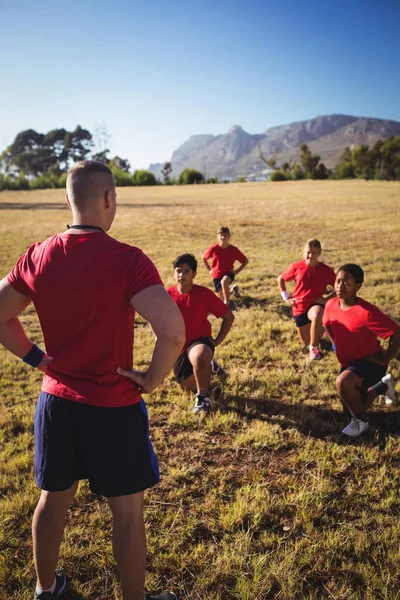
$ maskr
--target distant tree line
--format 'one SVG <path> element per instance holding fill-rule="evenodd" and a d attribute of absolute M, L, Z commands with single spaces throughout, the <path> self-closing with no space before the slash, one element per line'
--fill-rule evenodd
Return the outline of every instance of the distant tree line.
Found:
<path fill-rule="evenodd" d="M 146 170 L 136 170 L 132 173 L 129 161 L 118 156 L 109 157 L 110 151 L 106 148 L 94 150 L 93 134 L 78 125 L 72 132 L 62 129 L 54 129 L 43 135 L 31 129 L 20 132 L 11 145 L 6 148 L 0 156 L 0 190 L 22 190 L 52 188 L 64 188 L 69 167 L 75 162 L 89 158 L 102 162 L 110 167 L 113 173 L 117 186 L 148 186 L 160 184 L 169 185 L 181 185 L 211 183 L 218 183 L 218 177 L 204 178 L 203 174 L 192 168 L 185 168 L 176 179 L 172 177 L 172 166 L 170 162 L 166 162 L 161 172 L 163 181 L 159 183 L 153 173 Z M 299 180 L 304 179 L 334 179 L 355 178 L 393 180 L 400 180 L 400 136 L 393 136 L 385 140 L 378 140 L 372 147 L 361 145 L 354 148 L 346 148 L 335 171 L 329 170 L 320 160 L 320 156 L 312 154 L 306 143 L 300 146 L 300 162 L 286 162 L 278 167 L 276 152 L 271 158 L 265 159 L 260 146 L 260 157 L 272 170 L 271 181 Z M 239 177 L 238 181 L 245 181 L 245 177 Z"/>
<path fill-rule="evenodd" d="M 339 162 L 334 171 L 327 169 L 324 163 L 320 162 L 320 156 L 313 155 L 306 144 L 300 145 L 300 162 L 286 162 L 278 167 L 276 153 L 267 160 L 259 147 L 260 157 L 272 170 L 271 181 L 299 180 L 304 179 L 345 179 L 352 178 L 386 180 L 400 180 L 400 136 L 392 136 L 384 140 L 378 140 L 371 148 L 367 145 L 360 145 L 353 148 L 347 147 L 340 158 Z"/>

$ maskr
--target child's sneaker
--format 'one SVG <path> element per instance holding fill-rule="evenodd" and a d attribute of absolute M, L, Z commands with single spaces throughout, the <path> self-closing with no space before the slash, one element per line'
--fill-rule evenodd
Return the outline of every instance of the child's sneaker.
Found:
<path fill-rule="evenodd" d="M 157 595 L 145 594 L 145 600 L 177 600 L 177 596 L 173 593 L 169 591 L 167 591 Z"/>
<path fill-rule="evenodd" d="M 207 412 L 205 413 L 209 412 L 209 411 L 211 407 L 211 403 L 210 399 L 206 396 L 202 394 L 196 394 L 195 405 L 194 403 L 193 413 L 197 414 L 202 411 Z"/>
<path fill-rule="evenodd" d="M 369 428 L 369 423 L 353 417 L 349 425 L 345 427 L 342 431 L 342 433 L 351 437 L 355 438 L 367 431 Z"/>
<path fill-rule="evenodd" d="M 309 357 L 310 361 L 316 360 L 320 360 L 322 358 L 319 350 L 317 346 L 310 346 L 309 349 Z"/>
<path fill-rule="evenodd" d="M 236 298 L 239 298 L 240 296 L 239 288 L 237 284 L 234 284 L 231 288 L 231 293 L 233 293 Z"/>
<path fill-rule="evenodd" d="M 388 386 L 388 388 L 385 394 L 384 393 L 385 402 L 387 405 L 391 405 L 397 401 L 397 397 L 395 389 L 395 383 L 391 374 L 386 374 L 381 380 L 382 382 Z"/>
<path fill-rule="evenodd" d="M 67 586 L 67 578 L 64 571 L 61 569 L 56 569 L 56 586 L 54 592 L 44 591 L 39 592 L 35 591 L 34 600 L 55 600 L 62 599 L 66 598 Z"/>

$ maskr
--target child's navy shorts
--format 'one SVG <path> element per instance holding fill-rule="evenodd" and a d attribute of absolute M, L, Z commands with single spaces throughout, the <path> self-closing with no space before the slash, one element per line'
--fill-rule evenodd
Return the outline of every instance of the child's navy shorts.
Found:
<path fill-rule="evenodd" d="M 158 464 L 148 434 L 148 417 L 144 401 L 125 407 L 98 407 L 67 400 L 41 391 L 35 413 L 35 474 L 38 487 L 48 491 L 62 491 L 70 488 L 76 480 L 88 479 L 90 490 L 94 493 L 109 497 L 133 494 L 151 487 L 159 482 Z"/>
<path fill-rule="evenodd" d="M 346 367 L 341 367 L 340 373 L 346 370 L 348 370 L 354 373 L 362 379 L 362 393 L 365 394 L 368 390 L 371 387 L 378 383 L 386 373 L 388 367 L 385 365 L 380 365 L 372 361 L 365 359 L 358 359 Z"/>
<path fill-rule="evenodd" d="M 213 281 L 215 291 L 218 292 L 221 290 L 221 282 L 223 278 L 226 274 L 231 280 L 231 282 L 233 282 L 235 277 L 235 274 L 232 272 L 228 272 L 219 278 L 214 278 Z"/>

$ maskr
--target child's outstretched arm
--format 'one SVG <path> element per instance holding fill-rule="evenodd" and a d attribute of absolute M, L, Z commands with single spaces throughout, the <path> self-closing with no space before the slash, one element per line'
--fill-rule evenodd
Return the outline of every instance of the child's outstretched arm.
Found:
<path fill-rule="evenodd" d="M 235 318 L 231 310 L 228 310 L 222 318 L 222 321 L 219 333 L 217 335 L 213 341 L 215 346 L 219 346 L 226 337 L 230 330 Z"/>

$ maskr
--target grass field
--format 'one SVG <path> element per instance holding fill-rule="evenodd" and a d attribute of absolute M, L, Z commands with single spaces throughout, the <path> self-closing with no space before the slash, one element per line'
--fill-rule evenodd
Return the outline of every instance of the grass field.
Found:
<path fill-rule="evenodd" d="M 349 443 L 339 433 L 347 422 L 333 387 L 339 366 L 333 353 L 326 347 L 322 361 L 310 364 L 297 339 L 295 327 L 276 287 L 276 277 L 288 264 L 300 259 L 305 239 L 316 236 L 323 243 L 323 260 L 336 268 L 345 262 L 357 262 L 365 269 L 366 281 L 360 293 L 400 323 L 400 184 L 379 182 L 298 182 L 183 187 L 125 188 L 118 190 L 119 207 L 111 235 L 142 248 L 155 262 L 166 285 L 172 282 L 172 259 L 186 250 L 200 258 L 202 251 L 214 242 L 218 225 L 228 225 L 233 233 L 232 242 L 244 251 L 251 263 L 237 278 L 243 297 L 237 301 L 235 323 L 225 343 L 217 349 L 216 357 L 230 373 L 212 415 L 200 421 L 191 411 L 194 398 L 179 391 L 171 376 L 148 400 L 152 438 L 161 467 L 162 483 L 146 494 L 146 523 L 148 534 L 148 590 L 174 589 L 180 600 L 282 600 L 319 599 L 400 600 L 400 523 L 399 518 L 400 410 L 378 401 L 370 416 L 371 430 L 362 438 Z M 30 531 L 32 514 L 39 495 L 33 480 L 33 412 L 40 385 L 40 374 L 0 349 L 0 600 L 27 600 L 32 597 L 34 584 Z M 110 516 L 102 499 L 91 494 L 83 483 L 69 512 L 61 560 L 83 600 L 110 600 L 119 597 L 118 580 L 110 544 Z M 4 276 L 30 244 L 63 229 L 71 219 L 60 190 L 19 193 L 5 192 L 0 195 L 0 277 Z M 146 367 L 154 339 L 141 319 L 136 320 L 135 366 Z M 21 317 L 33 341 L 42 343 L 41 332 L 32 307 Z M 210 286 L 209 274 L 200 266 L 197 282 Z M 393 361 L 390 369 L 395 379 L 400 377 L 399 362 Z"/>

